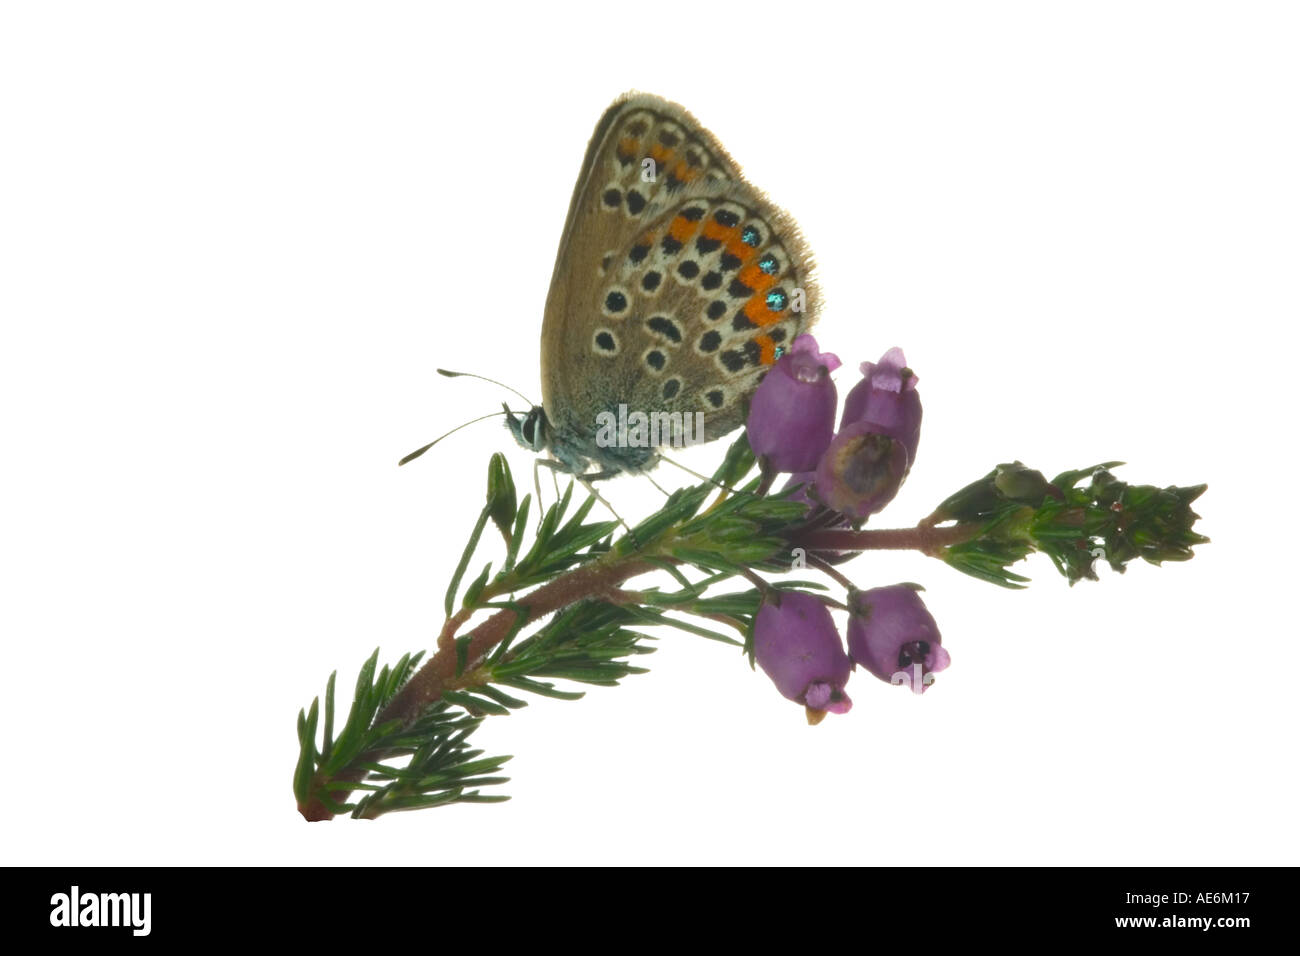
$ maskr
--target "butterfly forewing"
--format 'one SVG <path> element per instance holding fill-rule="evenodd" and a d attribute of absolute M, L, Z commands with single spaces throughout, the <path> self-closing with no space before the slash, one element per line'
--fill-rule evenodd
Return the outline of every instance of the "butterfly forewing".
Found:
<path fill-rule="evenodd" d="M 817 302 L 810 276 L 811 263 L 794 223 L 745 181 L 721 145 L 682 108 L 654 97 L 635 95 L 615 103 L 597 126 L 573 200 L 547 304 L 542 341 L 543 400 L 554 429 L 595 461 L 618 468 L 625 458 L 606 458 L 593 446 L 597 415 L 623 406 L 642 412 L 702 413 L 706 439 L 717 438 L 742 424 L 748 397 L 783 348 L 814 322 Z"/>

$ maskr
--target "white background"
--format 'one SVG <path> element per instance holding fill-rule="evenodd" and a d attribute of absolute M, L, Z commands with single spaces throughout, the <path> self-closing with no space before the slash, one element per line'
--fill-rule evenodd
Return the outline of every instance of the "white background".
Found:
<path fill-rule="evenodd" d="M 1294 363 L 1300 209 L 1296 12 L 1286 3 L 816 4 L 738 6 L 247 3 L 7 5 L 0 19 L 0 372 L 2 497 L 4 861 L 49 864 L 901 863 L 1296 864 Z M 432 643 L 445 586 L 480 503 L 489 451 L 507 448 L 523 484 L 532 463 L 497 424 L 474 426 L 410 468 L 394 467 L 401 454 L 508 397 L 490 385 L 437 378 L 437 365 L 484 371 L 537 395 L 537 337 L 556 243 L 588 135 L 609 100 L 635 86 L 684 103 L 723 140 L 753 180 L 798 217 L 818 257 L 826 305 L 819 338 L 842 357 L 841 395 L 859 363 L 899 344 L 918 373 L 927 416 L 917 468 L 879 526 L 907 525 L 996 462 L 1018 457 L 1049 473 L 1116 457 L 1132 482 L 1209 484 L 1198 529 L 1214 538 L 1189 565 L 1144 566 L 1070 589 L 1042 556 L 1029 561 L 1030 590 L 1002 592 L 917 555 L 866 555 L 848 568 L 862 586 L 919 580 L 955 662 L 923 699 L 857 674 L 852 714 L 813 727 L 728 648 L 665 631 L 649 674 L 576 703 L 542 702 L 483 726 L 477 741 L 491 753 L 512 753 L 510 802 L 308 826 L 293 809 L 294 717 L 337 667 L 344 688 L 376 645 L 387 661 Z M 659 499 L 647 482 L 623 478 L 606 488 L 621 512 L 638 518 Z M 719 445 L 692 451 L 691 464 L 712 467 Z"/>

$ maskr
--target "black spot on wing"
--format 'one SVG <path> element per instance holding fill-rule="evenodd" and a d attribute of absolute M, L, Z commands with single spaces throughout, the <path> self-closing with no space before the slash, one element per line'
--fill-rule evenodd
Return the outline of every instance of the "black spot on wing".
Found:
<path fill-rule="evenodd" d="M 680 343 L 682 339 L 681 330 L 673 320 L 664 316 L 655 316 L 647 321 L 647 327 L 652 331 L 676 343 Z"/>

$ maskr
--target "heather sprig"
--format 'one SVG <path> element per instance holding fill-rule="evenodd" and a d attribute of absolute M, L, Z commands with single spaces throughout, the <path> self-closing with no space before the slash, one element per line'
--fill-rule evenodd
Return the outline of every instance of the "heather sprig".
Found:
<path fill-rule="evenodd" d="M 306 819 L 372 818 L 397 810 L 502 800 L 500 770 L 510 758 L 486 756 L 469 741 L 483 720 L 515 713 L 534 695 L 576 701 L 589 686 L 612 686 L 646 669 L 636 663 L 652 652 L 656 629 L 666 628 L 733 647 L 770 678 L 781 695 L 803 706 L 810 724 L 851 709 L 847 686 L 854 669 L 924 691 L 952 661 L 916 585 L 858 586 L 840 567 L 865 550 L 918 550 L 974 577 L 1011 589 L 1030 580 L 1010 568 L 1040 551 L 1070 583 L 1095 579 L 1099 558 L 1119 572 L 1137 557 L 1154 564 L 1189 559 L 1206 538 L 1195 532 L 1191 504 L 1206 487 L 1131 485 L 1114 476 L 1115 462 L 1059 473 L 1053 480 L 1019 462 L 1003 464 L 957 491 L 914 526 L 881 529 L 862 526 L 891 502 L 915 461 L 922 412 L 915 377 L 897 348 L 861 366 L 862 378 L 848 394 L 838 433 L 834 431 L 836 391 L 828 376 L 840 362 L 803 336 L 757 388 L 745 434 L 731 444 L 711 479 L 678 490 L 629 530 L 615 520 L 593 519 L 594 495 L 575 500 L 574 482 L 532 523 L 533 496 L 520 499 L 505 456 L 490 458 L 486 496 L 444 596 L 444 620 L 431 656 L 413 652 L 382 668 L 377 650 L 360 668 L 349 712 L 336 730 L 335 675 L 323 695 L 298 714 L 299 759 L 293 783 L 299 810 Z M 501 536 L 500 545 L 482 540 L 489 521 Z M 658 581 L 635 588 L 628 582 L 652 573 Z M 780 472 L 794 473 L 781 490 L 771 491 Z M 848 616 L 843 636 L 832 612 Z"/>

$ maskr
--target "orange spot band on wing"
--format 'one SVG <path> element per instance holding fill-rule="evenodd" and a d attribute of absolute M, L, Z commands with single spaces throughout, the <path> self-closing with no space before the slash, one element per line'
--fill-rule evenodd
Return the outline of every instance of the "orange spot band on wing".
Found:
<path fill-rule="evenodd" d="M 694 222 L 681 215 L 677 215 L 673 220 L 669 228 L 669 235 L 678 242 L 684 244 L 693 236 L 698 226 L 698 222 Z"/>
<path fill-rule="evenodd" d="M 690 182 L 699 176 L 699 170 L 691 166 L 685 160 L 681 160 L 677 162 L 672 171 L 672 176 L 676 179 L 682 182 Z"/>
<path fill-rule="evenodd" d="M 765 294 L 757 291 L 746 303 L 742 310 L 751 323 L 759 327 L 763 327 L 777 323 L 782 319 L 781 312 L 773 312 L 767 307 Z"/>
<path fill-rule="evenodd" d="M 752 289 L 757 293 L 764 293 L 777 281 L 776 277 L 762 271 L 758 266 L 751 264 L 741 269 L 737 277 L 744 285 Z"/>
<path fill-rule="evenodd" d="M 769 335 L 764 334 L 756 336 L 754 340 L 760 349 L 760 355 L 759 360 L 762 365 L 771 365 L 775 363 L 776 359 L 776 345 Z"/>
<path fill-rule="evenodd" d="M 718 223 L 714 219 L 710 218 L 705 223 L 702 233 L 704 238 L 716 240 L 727 241 L 738 235 L 738 229 L 735 227 L 725 227 Z"/>
<path fill-rule="evenodd" d="M 619 141 L 617 152 L 620 158 L 629 158 L 635 156 L 639 146 L 639 140 L 632 137 L 625 137 Z"/>
<path fill-rule="evenodd" d="M 757 249 L 744 242 L 737 235 L 728 240 L 724 246 L 727 252 L 738 259 L 743 263 L 747 262 L 757 253 Z"/>
<path fill-rule="evenodd" d="M 655 162 L 657 168 L 666 167 L 669 163 L 674 155 L 673 151 L 667 149 L 659 144 L 655 144 L 650 151 L 650 156 Z"/>

